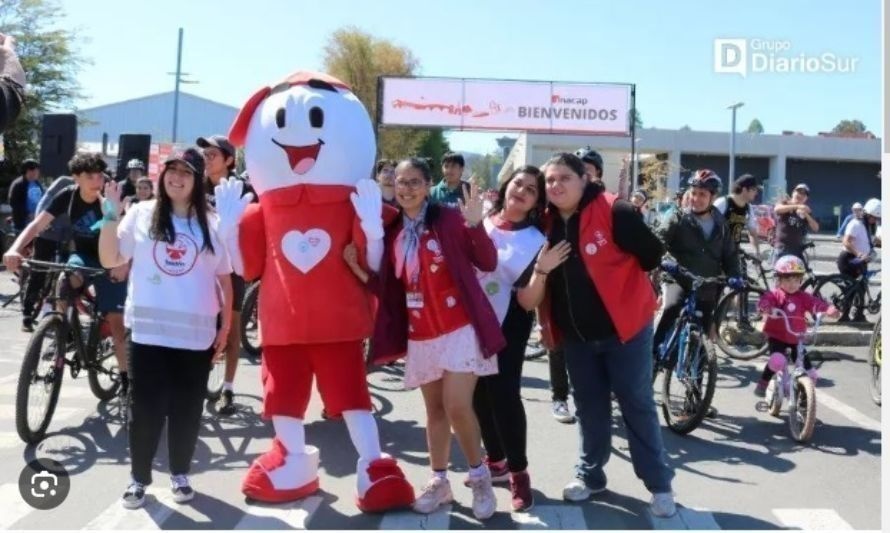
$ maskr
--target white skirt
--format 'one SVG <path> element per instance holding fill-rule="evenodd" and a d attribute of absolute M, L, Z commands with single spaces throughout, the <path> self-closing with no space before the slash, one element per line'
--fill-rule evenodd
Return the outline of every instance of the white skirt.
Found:
<path fill-rule="evenodd" d="M 471 323 L 454 331 L 433 339 L 417 341 L 408 339 L 405 367 L 404 387 L 409 390 L 441 379 L 445 371 L 456 373 L 472 373 L 478 376 L 494 375 L 498 373 L 497 354 L 484 358 L 477 337 Z"/>

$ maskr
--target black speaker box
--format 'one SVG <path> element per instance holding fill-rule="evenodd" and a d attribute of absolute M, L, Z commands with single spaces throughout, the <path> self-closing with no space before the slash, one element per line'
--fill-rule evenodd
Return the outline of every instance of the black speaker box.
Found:
<path fill-rule="evenodd" d="M 44 114 L 42 122 L 42 132 L 40 156 L 41 174 L 45 176 L 56 177 L 68 174 L 68 163 L 75 153 L 77 141 L 77 120 L 75 114 Z"/>
<path fill-rule="evenodd" d="M 119 137 L 119 144 L 116 179 L 120 179 L 127 175 L 127 164 L 130 160 L 135 158 L 140 160 L 145 166 L 147 174 L 151 141 L 151 136 L 147 134 L 121 134 Z"/>

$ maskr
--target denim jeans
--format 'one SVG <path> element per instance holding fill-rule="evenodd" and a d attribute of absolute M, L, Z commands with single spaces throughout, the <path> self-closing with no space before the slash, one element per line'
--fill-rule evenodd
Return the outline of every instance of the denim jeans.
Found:
<path fill-rule="evenodd" d="M 612 418 L 610 392 L 615 392 L 626 428 L 634 471 L 651 493 L 670 492 L 673 472 L 666 462 L 666 457 L 652 389 L 652 326 L 649 325 L 623 345 L 616 337 L 603 340 L 584 342 L 566 340 L 563 345 L 572 393 L 576 407 L 580 437 L 580 458 L 576 468 L 576 476 L 593 490 L 606 487 L 605 466 L 611 454 L 611 426 Z"/>

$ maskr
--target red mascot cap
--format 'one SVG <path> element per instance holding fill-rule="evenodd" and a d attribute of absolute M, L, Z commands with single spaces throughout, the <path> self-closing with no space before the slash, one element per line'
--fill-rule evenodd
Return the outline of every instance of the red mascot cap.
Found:
<path fill-rule="evenodd" d="M 309 85 L 313 81 L 322 82 L 331 86 L 351 91 L 350 87 L 339 79 L 324 73 L 309 71 L 297 71 L 289 76 L 273 87 L 267 86 L 262 88 L 253 94 L 237 115 L 230 129 L 228 136 L 230 142 L 235 146 L 239 147 L 244 145 L 249 124 L 260 103 L 274 91 L 299 85 Z"/>

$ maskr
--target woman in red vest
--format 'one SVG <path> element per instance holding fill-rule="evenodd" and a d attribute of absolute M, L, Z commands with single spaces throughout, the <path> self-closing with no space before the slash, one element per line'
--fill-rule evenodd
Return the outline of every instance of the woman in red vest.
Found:
<path fill-rule="evenodd" d="M 602 184 L 587 182 L 582 161 L 572 154 L 562 153 L 551 158 L 543 167 L 548 206 L 544 220 L 549 246 L 571 245 L 571 251 L 567 259 L 553 270 L 536 269 L 529 287 L 534 289 L 545 340 L 553 346 L 562 345 L 581 433 L 581 454 L 573 479 L 563 490 L 564 500 L 582 501 L 607 488 L 604 468 L 611 454 L 611 392 L 615 394 L 626 425 L 634 471 L 652 494 L 650 509 L 658 517 L 672 516 L 676 511 L 671 490 L 672 470 L 668 467 L 651 387 L 652 363 L 652 320 L 656 302 L 655 295 L 646 273 L 658 266 L 664 251 L 662 244 L 646 225 L 630 203 L 606 192 Z"/>
<path fill-rule="evenodd" d="M 482 459 L 479 428 L 472 401 L 477 377 L 498 373 L 497 354 L 506 344 L 496 315 L 478 282 L 475 268 L 489 272 L 497 267 L 497 252 L 483 225 L 483 204 L 474 185 L 459 209 L 429 203 L 431 176 L 428 165 L 420 159 L 410 157 L 396 167 L 395 196 L 401 213 L 385 229 L 383 262 L 374 281 L 380 302 L 372 345 L 374 363 L 384 363 L 405 356 L 405 388 L 421 388 L 427 415 L 427 429 L 432 475 L 414 504 L 415 511 L 427 514 L 452 501 L 453 497 L 447 475 L 452 429 L 469 464 L 469 484 L 473 493 L 473 516 L 481 520 L 491 517 L 496 507 L 490 471 Z"/>

